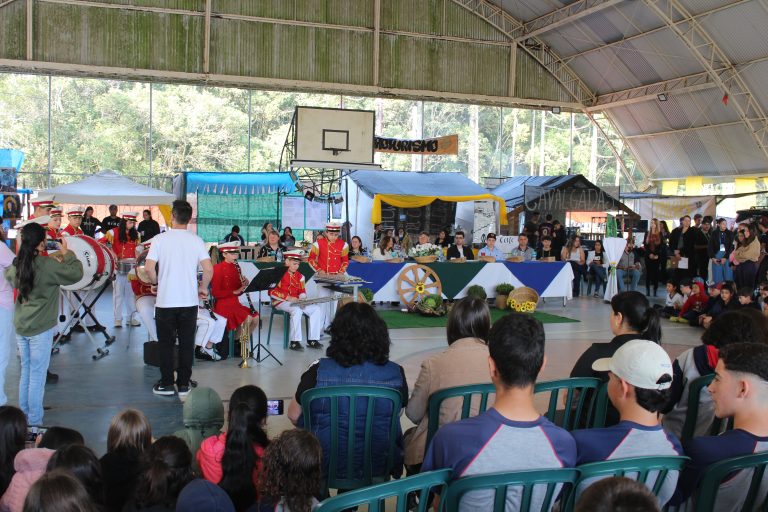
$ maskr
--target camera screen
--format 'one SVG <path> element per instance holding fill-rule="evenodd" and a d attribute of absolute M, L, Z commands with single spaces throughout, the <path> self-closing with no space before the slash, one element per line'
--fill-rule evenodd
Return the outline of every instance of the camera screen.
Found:
<path fill-rule="evenodd" d="M 283 400 L 267 400 L 267 415 L 283 415 L 284 402 Z"/>

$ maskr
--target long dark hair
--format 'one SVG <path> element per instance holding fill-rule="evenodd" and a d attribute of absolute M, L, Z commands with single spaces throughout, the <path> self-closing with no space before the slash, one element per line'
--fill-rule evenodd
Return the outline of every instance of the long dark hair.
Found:
<path fill-rule="evenodd" d="M 154 505 L 162 505 L 175 508 L 175 504 L 179 494 L 186 484 L 194 478 L 192 467 L 192 455 L 190 449 L 182 439 L 174 436 L 164 436 L 155 441 L 146 453 L 145 468 L 138 482 L 136 492 L 136 503 L 143 508 L 148 508 Z"/>
<path fill-rule="evenodd" d="M 310 512 L 312 505 L 312 498 L 320 493 L 322 481 L 322 449 L 319 441 L 311 432 L 301 429 L 286 430 L 271 443 L 265 453 L 263 469 L 259 479 L 259 493 L 262 501 L 267 500 L 276 504 L 283 499 L 287 509 L 293 512 Z"/>
<path fill-rule="evenodd" d="M 29 297 L 34 285 L 35 271 L 34 260 L 38 255 L 37 247 L 45 240 L 45 229 L 40 225 L 33 222 L 22 227 L 21 234 L 21 245 L 13 264 L 16 267 L 15 286 L 18 290 L 18 299 L 20 303 L 25 302 Z"/>
<path fill-rule="evenodd" d="M 639 292 L 635 291 L 626 291 L 618 294 L 613 297 L 611 301 L 611 306 L 614 314 L 622 313 L 623 321 L 626 325 L 640 334 L 640 338 L 660 343 L 661 339 L 661 327 L 658 313 L 650 304 L 647 298 Z"/>
<path fill-rule="evenodd" d="M 134 227 L 127 231 L 127 222 L 125 218 L 121 218 L 118 230 L 118 238 L 120 242 L 124 243 L 128 242 L 129 237 L 131 241 L 136 241 L 139 236 L 135 226 L 135 220 L 134 223 Z"/>
<path fill-rule="evenodd" d="M 488 336 L 491 326 L 491 317 L 487 302 L 476 297 L 465 297 L 458 301 L 451 310 L 448 317 L 447 328 L 447 340 L 449 345 L 458 340 L 464 338 L 477 338 L 487 343 Z"/>
<path fill-rule="evenodd" d="M 17 454 L 25 447 L 25 443 L 27 427 L 26 417 L 22 411 L 14 406 L 0 406 L 0 494 L 5 493 L 8 486 L 14 473 L 14 460 Z"/>
<path fill-rule="evenodd" d="M 243 510 L 255 503 L 257 495 L 253 480 L 253 472 L 259 460 L 254 450 L 254 444 L 266 448 L 269 443 L 269 439 L 263 427 L 267 414 L 267 398 L 263 390 L 253 385 L 246 385 L 235 390 L 230 398 L 225 450 L 222 459 L 222 478 L 218 485 L 228 493 L 238 511 Z"/>
<path fill-rule="evenodd" d="M 59 468 L 67 470 L 81 482 L 84 486 L 94 502 L 100 505 L 104 505 L 104 492 L 102 475 L 99 460 L 91 449 L 82 445 L 72 444 L 57 449 L 49 460 L 47 467 L 47 472 Z"/>

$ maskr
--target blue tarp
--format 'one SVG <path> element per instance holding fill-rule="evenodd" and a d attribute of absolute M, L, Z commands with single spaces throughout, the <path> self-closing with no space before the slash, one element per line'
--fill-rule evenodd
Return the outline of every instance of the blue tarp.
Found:
<path fill-rule="evenodd" d="M 7 167 L 11 167 L 16 169 L 18 173 L 24 161 L 24 153 L 20 151 L 12 149 L 0 149 L 0 168 Z"/>
<path fill-rule="evenodd" d="M 488 191 L 462 174 L 458 173 L 448 173 L 408 172 L 385 170 L 358 170 L 350 173 L 349 177 L 363 190 L 372 197 L 376 194 L 388 194 L 418 196 L 467 196 L 488 194 Z"/>
<path fill-rule="evenodd" d="M 245 194 L 249 195 L 296 191 L 296 184 L 289 173 L 271 172 L 243 173 L 209 172 L 185 172 L 185 190 L 187 194 L 213 194 L 218 195 Z"/>

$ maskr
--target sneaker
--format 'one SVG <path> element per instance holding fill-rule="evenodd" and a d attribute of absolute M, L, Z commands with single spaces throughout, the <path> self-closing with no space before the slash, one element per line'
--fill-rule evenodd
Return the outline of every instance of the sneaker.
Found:
<path fill-rule="evenodd" d="M 164 385 L 159 381 L 153 386 L 152 390 L 153 394 L 164 396 L 171 396 L 175 395 L 176 391 L 173 385 L 168 386 Z"/>
<path fill-rule="evenodd" d="M 597 292 L 595 292 L 593 296 L 595 298 L 599 298 L 600 294 Z"/>
<path fill-rule="evenodd" d="M 49 371 L 47 371 L 46 379 L 46 383 L 49 384 L 53 384 L 58 383 L 59 379 L 59 378 L 58 374 L 53 373 Z"/>
<path fill-rule="evenodd" d="M 141 324 L 142 323 L 138 320 L 134 318 L 133 317 L 130 321 L 130 326 L 140 326 Z"/>
<path fill-rule="evenodd" d="M 217 353 L 213 347 L 209 348 L 203 347 L 201 347 L 201 352 L 208 355 L 211 359 L 213 361 L 217 361 L 221 360 L 221 356 Z"/>
<path fill-rule="evenodd" d="M 177 386 L 179 398 L 186 398 L 190 392 L 190 386 L 183 386 L 179 385 L 181 386 Z"/>
<path fill-rule="evenodd" d="M 122 326 L 122 320 L 115 320 L 114 325 L 115 328 L 121 328 Z"/>
<path fill-rule="evenodd" d="M 301 343 L 297 341 L 291 341 L 289 345 L 289 349 L 291 350 L 298 351 L 303 351 L 304 349 Z"/>
<path fill-rule="evenodd" d="M 321 349 L 323 348 L 323 344 L 316 340 L 308 340 L 307 345 L 309 347 L 315 349 Z"/>

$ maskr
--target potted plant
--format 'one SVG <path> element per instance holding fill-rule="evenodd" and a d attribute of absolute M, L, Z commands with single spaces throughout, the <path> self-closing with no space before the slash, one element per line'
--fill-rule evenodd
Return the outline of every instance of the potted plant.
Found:
<path fill-rule="evenodd" d="M 440 295 L 435 294 L 431 294 L 424 297 L 419 301 L 414 304 L 414 310 L 424 316 L 444 316 L 447 314 L 448 310 L 445 303 Z"/>
<path fill-rule="evenodd" d="M 471 285 L 467 290 L 467 297 L 474 297 L 478 298 L 482 300 L 487 300 L 487 295 L 483 287 L 479 285 Z"/>
<path fill-rule="evenodd" d="M 369 304 L 373 301 L 374 295 L 373 291 L 369 288 L 360 288 L 359 292 L 362 297 L 364 298 L 365 302 Z"/>
<path fill-rule="evenodd" d="M 507 283 L 499 283 L 495 288 L 496 296 L 495 301 L 495 305 L 497 309 L 503 310 L 507 309 L 507 304 L 508 296 L 514 289 L 514 285 Z"/>
<path fill-rule="evenodd" d="M 419 263 L 430 263 L 436 261 L 441 251 L 441 247 L 430 243 L 419 244 L 411 248 L 408 252 L 408 256 L 412 258 Z"/>

